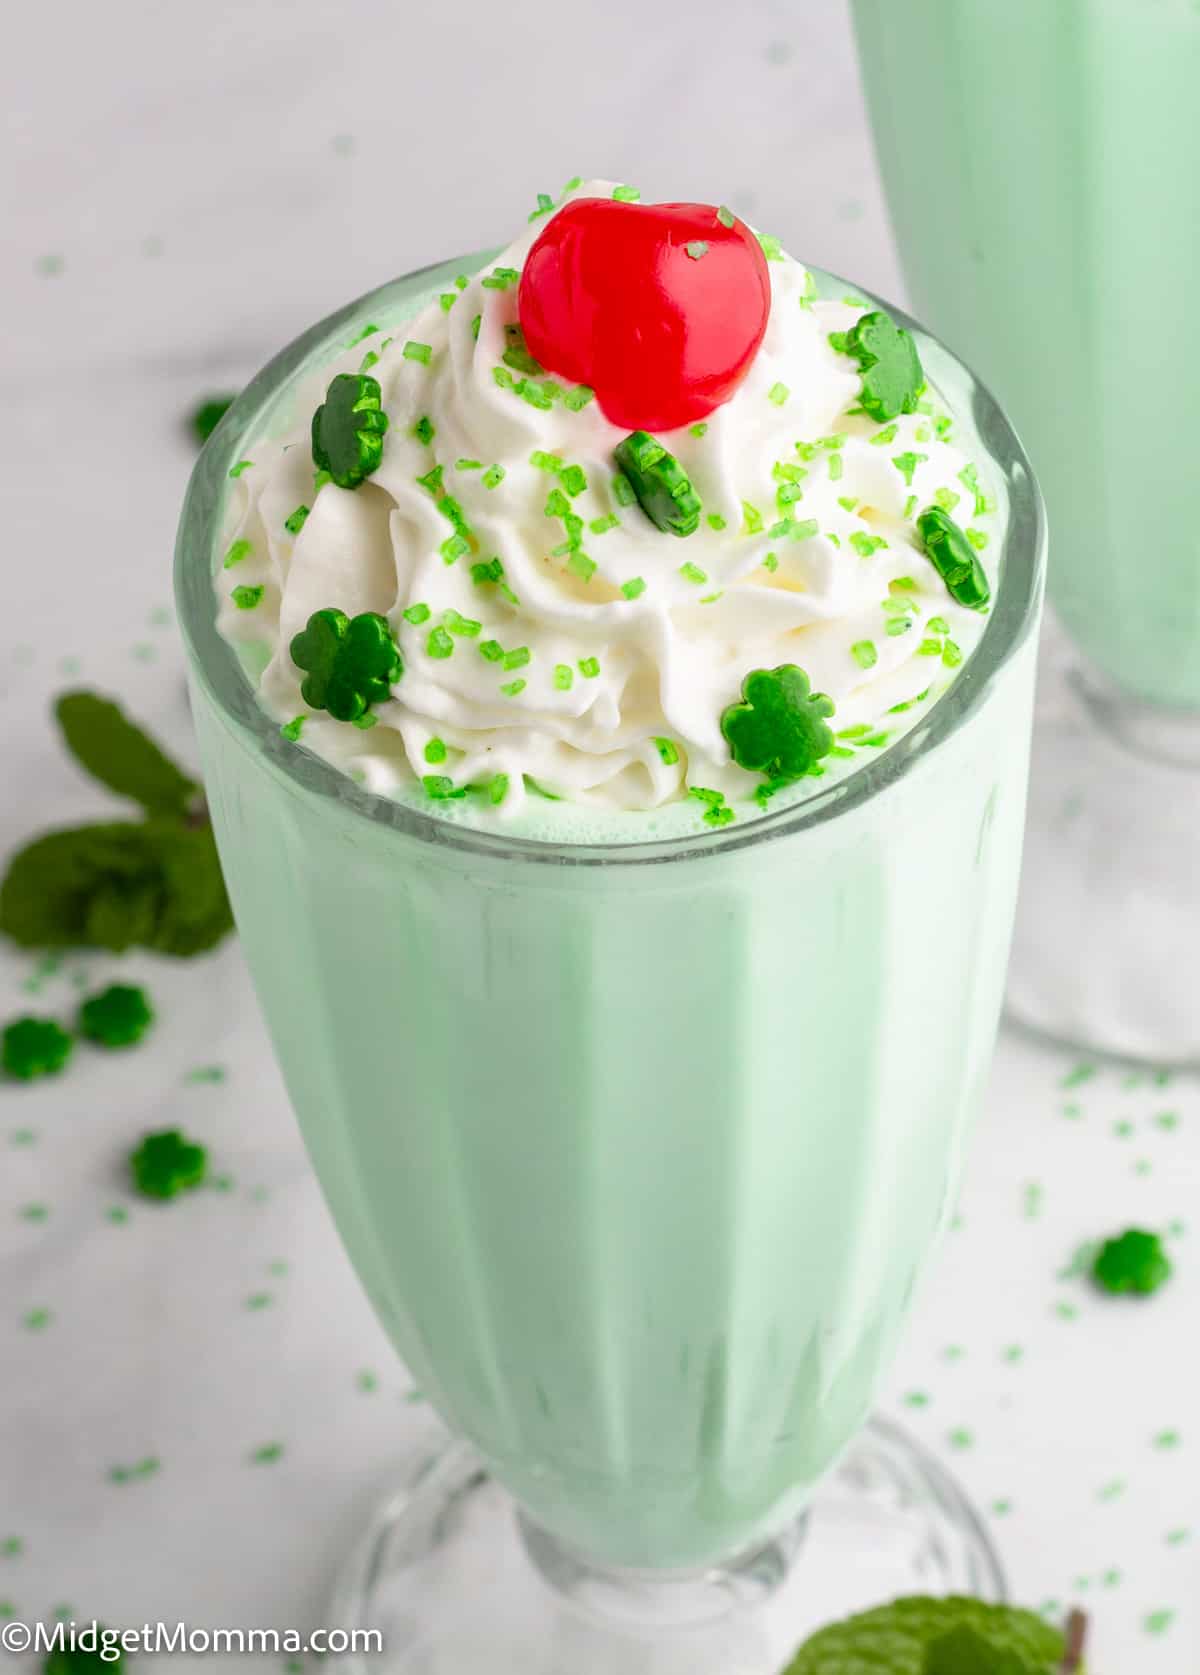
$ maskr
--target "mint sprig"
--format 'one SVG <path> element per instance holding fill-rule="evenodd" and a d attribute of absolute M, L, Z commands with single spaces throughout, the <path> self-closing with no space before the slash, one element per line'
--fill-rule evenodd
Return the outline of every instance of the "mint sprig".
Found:
<path fill-rule="evenodd" d="M 939 1598 L 911 1596 L 825 1627 L 803 1645 L 785 1671 L 785 1675 L 1053 1675 L 1082 1673 L 1082 1663 L 1068 1663 L 1069 1648 L 1062 1632 L 1032 1612 L 958 1596 Z"/>
<path fill-rule="evenodd" d="M 109 788 L 141 805 L 146 818 L 90 824 L 46 833 L 17 851 L 0 885 L 0 930 L 22 946 L 36 948 L 92 946 L 119 952 L 136 945 L 183 958 L 210 949 L 234 927 L 212 831 L 197 786 L 117 705 L 90 693 L 65 694 L 54 709 L 66 743 L 83 767 Z"/>

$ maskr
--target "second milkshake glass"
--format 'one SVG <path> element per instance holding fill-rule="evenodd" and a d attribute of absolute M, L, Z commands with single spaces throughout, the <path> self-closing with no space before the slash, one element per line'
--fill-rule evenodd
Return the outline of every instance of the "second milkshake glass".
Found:
<path fill-rule="evenodd" d="M 458 260 L 376 291 L 294 344 L 242 394 L 197 466 L 181 525 L 176 582 L 210 806 L 245 951 L 307 1144 L 344 1242 L 382 1321 L 440 1415 L 471 1447 L 439 1440 L 408 1474 L 349 1562 L 332 1620 L 386 1629 L 386 1669 L 588 1674 L 776 1669 L 820 1619 L 910 1590 L 1002 1595 L 1003 1584 L 985 1539 L 952 1483 L 897 1433 L 879 1426 L 851 1453 L 831 1491 L 817 1489 L 868 1416 L 922 1267 L 951 1202 L 998 1022 L 1020 853 L 1045 524 L 1027 461 L 998 408 L 954 358 L 919 331 L 920 356 L 1001 499 L 997 597 L 982 641 L 956 681 L 903 740 L 799 805 L 725 830 L 667 842 L 557 845 L 464 826 L 377 795 L 282 739 L 214 621 L 228 470 L 255 435 L 289 418 L 297 382 L 368 319 L 393 328 L 478 262 Z M 822 294 L 843 295 L 845 283 L 816 274 Z"/>
<path fill-rule="evenodd" d="M 1181 974 L 1190 968 L 1200 930 L 1200 871 L 1194 861 L 1200 818 L 1200 552 L 1195 511 L 1194 375 L 1200 352 L 1200 315 L 1190 301 L 1200 260 L 1200 209 L 1194 164 L 1200 142 L 1200 7 L 1181 0 L 853 0 L 863 72 L 899 249 L 915 306 L 950 343 L 965 348 L 1014 416 L 1037 464 L 1055 536 L 1049 595 L 1074 645 L 1048 667 L 1038 721 L 1027 846 L 1010 986 L 1011 1009 L 1037 1030 L 1090 1048 L 1161 1063 L 1200 1060 L 1200 1012 Z"/>

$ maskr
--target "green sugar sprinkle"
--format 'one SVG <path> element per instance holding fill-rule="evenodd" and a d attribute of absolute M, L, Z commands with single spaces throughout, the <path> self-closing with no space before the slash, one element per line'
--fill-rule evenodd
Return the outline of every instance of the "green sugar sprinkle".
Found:
<path fill-rule="evenodd" d="M 906 500 L 902 515 L 906 521 L 911 521 L 916 511 L 918 503 L 918 498 L 915 494 L 911 494 Z"/>
<path fill-rule="evenodd" d="M 762 568 L 771 573 L 775 573 L 778 568 L 778 556 L 773 552 L 768 552 L 764 557 L 762 561 Z"/>
<path fill-rule="evenodd" d="M 679 753 L 674 741 L 664 737 L 655 737 L 653 741 L 663 763 L 668 766 L 676 765 L 679 761 Z"/>
<path fill-rule="evenodd" d="M 445 775 L 426 775 L 421 778 L 423 786 L 429 796 L 436 800 L 453 800 L 465 797 L 465 789 L 456 788 L 452 779 Z"/>
<path fill-rule="evenodd" d="M 851 654 L 860 668 L 867 670 L 875 666 L 877 662 L 877 652 L 874 642 L 870 640 L 861 640 L 851 645 Z"/>
<path fill-rule="evenodd" d="M 223 568 L 228 569 L 233 567 L 250 555 L 253 549 L 251 542 L 245 538 L 239 538 L 232 543 L 225 556 L 223 563 Z"/>
<path fill-rule="evenodd" d="M 828 460 L 827 474 L 830 481 L 839 481 L 843 475 L 843 461 L 840 453 L 831 453 Z"/>
<path fill-rule="evenodd" d="M 853 531 L 849 537 L 850 544 L 859 555 L 864 558 L 869 558 L 877 551 L 887 547 L 889 543 L 882 537 L 870 535 L 863 531 Z"/>
<path fill-rule="evenodd" d="M 595 562 L 579 548 L 571 552 L 568 558 L 566 569 L 585 582 L 590 580 L 596 568 Z"/>
<path fill-rule="evenodd" d="M 500 582 L 504 574 L 502 563 L 498 556 L 486 561 L 480 561 L 473 564 L 470 571 L 472 582 L 476 585 L 481 585 Z"/>
<path fill-rule="evenodd" d="M 469 540 L 462 534 L 456 533 L 441 543 L 439 550 L 444 562 L 448 565 L 453 564 L 458 558 L 471 550 Z"/>
<path fill-rule="evenodd" d="M 403 619 L 412 625 L 416 626 L 428 620 L 431 614 L 430 606 L 420 601 L 406 609 L 403 613 Z"/>
<path fill-rule="evenodd" d="M 489 639 L 481 642 L 478 648 L 481 656 L 491 662 L 499 662 L 504 655 L 503 648 L 498 640 Z"/>
<path fill-rule="evenodd" d="M 613 191 L 612 196 L 615 201 L 632 203 L 639 201 L 641 195 L 638 189 L 625 185 L 618 185 Z"/>
<path fill-rule="evenodd" d="M 531 660 L 531 653 L 528 647 L 522 646 L 510 650 L 504 653 L 501 660 L 503 668 L 510 671 L 527 665 Z"/>
<path fill-rule="evenodd" d="M 767 392 L 769 401 L 778 406 L 782 406 L 789 398 L 790 390 L 784 383 L 776 381 Z"/>
<path fill-rule="evenodd" d="M 284 521 L 284 527 L 286 531 L 294 536 L 298 535 L 310 514 L 310 507 L 302 504 L 295 509 Z"/>
<path fill-rule="evenodd" d="M 920 453 L 910 452 L 905 452 L 892 457 L 892 463 L 904 478 L 906 485 L 911 487 L 915 471 L 919 465 L 927 460 L 928 456 Z"/>
<path fill-rule="evenodd" d="M 478 340 L 482 318 L 478 313 L 472 320 L 471 325 L 472 336 L 476 341 Z"/>
<path fill-rule="evenodd" d="M 514 697 L 520 694 L 526 688 L 526 681 L 523 679 L 518 679 L 502 685 L 500 689 L 503 694 L 508 697 Z"/>
<path fill-rule="evenodd" d="M 899 429 L 894 423 L 884 427 L 868 440 L 871 446 L 884 446 L 895 440 Z"/>
<path fill-rule="evenodd" d="M 708 253 L 709 247 L 708 242 L 701 240 L 694 240 L 686 243 L 684 248 L 687 256 L 694 260 L 700 260 Z"/>
<path fill-rule="evenodd" d="M 711 513 L 707 515 L 706 520 L 710 528 L 718 532 L 722 531 L 727 527 L 727 523 L 724 517 L 718 513 Z"/>
<path fill-rule="evenodd" d="M 481 623 L 473 619 L 465 618 L 452 608 L 447 608 L 443 613 L 443 623 L 450 632 L 465 637 L 476 637 L 481 631 Z"/>
<path fill-rule="evenodd" d="M 646 582 L 640 577 L 635 577 L 621 584 L 621 592 L 626 599 L 631 601 L 635 600 L 645 592 Z"/>
<path fill-rule="evenodd" d="M 782 245 L 778 239 L 770 235 L 760 233 L 756 235 L 758 241 L 765 257 L 769 261 L 782 261 L 784 257 Z"/>
<path fill-rule="evenodd" d="M 453 307 L 458 299 L 458 293 L 454 292 L 440 293 L 438 300 L 443 311 L 448 313 Z"/>
<path fill-rule="evenodd" d="M 533 451 L 529 457 L 529 464 L 538 470 L 550 474 L 557 475 L 562 468 L 564 463 L 560 455 L 538 449 Z"/>
<path fill-rule="evenodd" d="M 280 730 L 281 736 L 290 742 L 297 742 L 300 738 L 305 719 L 304 715 L 298 715 L 289 722 L 281 726 Z"/>
<path fill-rule="evenodd" d="M 354 337 L 350 339 L 346 347 L 351 348 L 356 346 L 370 336 L 377 334 L 380 329 L 376 323 L 367 322 Z"/>
<path fill-rule="evenodd" d="M 578 667 L 581 674 L 586 678 L 596 678 L 600 672 L 599 660 L 594 656 L 579 660 Z"/>
<path fill-rule="evenodd" d="M 435 426 L 427 415 L 423 415 L 416 420 L 412 427 L 411 434 L 420 442 L 425 445 L 429 445 L 433 440 L 436 434 Z"/>
<path fill-rule="evenodd" d="M 965 531 L 966 537 L 973 547 L 978 551 L 984 550 L 989 542 L 989 536 L 984 532 L 969 526 Z"/>
<path fill-rule="evenodd" d="M 960 666 L 963 660 L 963 655 L 960 649 L 954 641 L 946 640 L 942 653 L 942 660 L 944 667 L 953 668 Z"/>
<path fill-rule="evenodd" d="M 486 791 L 489 802 L 493 805 L 498 805 L 502 803 L 506 796 L 509 784 L 508 774 L 498 773 L 487 784 Z"/>
<path fill-rule="evenodd" d="M 931 632 L 944 635 L 950 632 L 949 622 L 943 617 L 938 615 L 928 618 L 926 625 Z"/>
<path fill-rule="evenodd" d="M 709 580 L 707 574 L 695 564 L 689 561 L 679 567 L 679 574 L 692 584 L 701 585 Z"/>
<path fill-rule="evenodd" d="M 506 290 L 520 278 L 517 270 L 507 267 L 498 267 L 481 281 L 483 288 L 502 290 Z"/>
<path fill-rule="evenodd" d="M 591 387 L 584 385 L 577 385 L 568 390 L 563 398 L 563 406 L 568 410 L 574 412 L 580 411 L 594 399 L 595 392 Z"/>
<path fill-rule="evenodd" d="M 432 357 L 432 349 L 430 345 L 412 340 L 408 340 L 403 344 L 402 355 L 404 359 L 428 366 Z"/>
<path fill-rule="evenodd" d="M 543 193 L 538 193 L 536 207 L 529 215 L 528 219 L 531 223 L 553 210 L 555 206 L 553 198 Z"/>
<path fill-rule="evenodd" d="M 372 367 L 377 363 L 380 358 L 379 354 L 372 349 L 364 355 L 359 365 L 358 371 L 360 375 L 369 372 Z"/>
<path fill-rule="evenodd" d="M 497 464 L 492 464 L 484 473 L 481 480 L 485 488 L 489 490 L 495 489 L 503 480 L 505 475 L 505 469 Z"/>
<path fill-rule="evenodd" d="M 749 502 L 742 500 L 741 505 L 743 517 L 742 532 L 748 536 L 759 533 L 763 530 L 763 520 L 761 512 Z"/>
<path fill-rule="evenodd" d="M 783 483 L 776 492 L 776 500 L 778 508 L 785 510 L 790 505 L 801 499 L 803 495 L 803 488 L 797 483 Z"/>
<path fill-rule="evenodd" d="M 588 527 L 593 534 L 600 535 L 605 533 L 614 528 L 619 527 L 620 520 L 614 514 L 610 513 L 603 516 L 590 520 Z"/>
<path fill-rule="evenodd" d="M 467 289 L 470 281 L 468 276 L 464 274 L 460 274 L 455 277 L 454 283 L 456 288 L 460 291 Z"/>
<path fill-rule="evenodd" d="M 707 422 L 697 422 L 688 427 L 690 434 L 697 438 L 701 438 L 707 433 L 708 427 Z"/>
<path fill-rule="evenodd" d="M 232 601 L 239 610 L 249 610 L 255 608 L 262 600 L 265 590 L 265 584 L 259 584 L 254 586 L 245 585 L 234 587 L 231 594 Z"/>
<path fill-rule="evenodd" d="M 735 222 L 735 218 L 733 214 L 725 205 L 720 205 L 717 210 L 717 219 L 720 224 L 727 228 L 732 228 Z"/>
<path fill-rule="evenodd" d="M 426 645 L 426 653 L 430 658 L 439 659 L 449 658 L 453 653 L 453 641 L 448 631 L 443 626 L 437 626 L 429 634 Z"/>
<path fill-rule="evenodd" d="M 573 684 L 574 675 L 572 669 L 566 664 L 556 664 L 553 673 L 553 685 L 558 690 L 569 690 Z"/>
<path fill-rule="evenodd" d="M 479 460 L 463 457 L 461 457 L 455 460 L 455 469 L 461 471 L 469 471 L 482 470 L 483 462 Z"/>
<path fill-rule="evenodd" d="M 567 495 L 574 498 L 585 491 L 588 485 L 586 475 L 581 467 L 575 463 L 563 467 L 559 474 L 560 481 Z"/>
<path fill-rule="evenodd" d="M 523 331 L 519 324 L 512 322 L 504 325 L 506 348 L 502 358 L 504 364 L 518 371 L 537 376 L 544 375 L 545 369 L 528 350 Z"/>
<path fill-rule="evenodd" d="M 838 499 L 838 504 L 849 512 L 853 512 L 858 504 L 858 498 L 853 496 L 840 496 Z"/>
<path fill-rule="evenodd" d="M 622 473 L 618 472 L 613 475 L 611 486 L 613 497 L 617 504 L 627 508 L 635 503 L 636 497 L 633 487 L 628 478 Z"/>
<path fill-rule="evenodd" d="M 228 475 L 230 479 L 237 479 L 247 470 L 252 468 L 254 462 L 247 459 L 243 459 L 236 462 L 233 467 L 229 470 Z"/>
<path fill-rule="evenodd" d="M 961 498 L 956 492 L 944 487 L 939 487 L 934 493 L 933 499 L 936 504 L 948 514 L 952 513 L 959 503 Z"/>

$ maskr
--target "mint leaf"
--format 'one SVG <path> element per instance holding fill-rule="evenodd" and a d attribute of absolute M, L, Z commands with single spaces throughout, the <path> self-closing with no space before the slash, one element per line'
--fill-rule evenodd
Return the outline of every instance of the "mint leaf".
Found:
<path fill-rule="evenodd" d="M 212 832 L 209 826 L 186 827 L 168 819 L 152 819 L 143 823 L 125 822 L 91 825 L 49 833 L 17 852 L 0 887 L 0 929 L 24 947 L 96 946 L 119 952 L 134 945 L 182 957 L 213 947 L 233 926 Z"/>
<path fill-rule="evenodd" d="M 61 695 L 54 710 L 68 747 L 87 772 L 120 795 L 136 801 L 151 814 L 185 814 L 199 789 L 163 752 L 153 740 L 125 716 L 117 704 L 85 690 Z"/>
<path fill-rule="evenodd" d="M 977 1661 L 961 1665 L 965 1675 L 1049 1675 L 1062 1665 L 1065 1653 L 1063 1634 L 1031 1612 L 957 1596 L 942 1598 L 911 1596 L 826 1627 L 804 1644 L 788 1667 L 784 1675 L 958 1675 L 959 1665 L 949 1662 L 927 1664 L 927 1657 L 952 1658 L 970 1649 Z M 1013 1664 L 980 1662 L 981 1657 L 1002 1655 L 1017 1659 Z"/>
<path fill-rule="evenodd" d="M 1050 1667 L 1043 1661 L 1033 1663 L 1016 1651 L 991 1645 L 976 1629 L 962 1626 L 928 1645 L 921 1675 L 1049 1675 Z"/>

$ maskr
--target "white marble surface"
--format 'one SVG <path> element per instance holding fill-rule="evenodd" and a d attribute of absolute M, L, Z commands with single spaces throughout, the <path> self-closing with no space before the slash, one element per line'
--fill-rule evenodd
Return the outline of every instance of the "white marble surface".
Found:
<path fill-rule="evenodd" d="M 631 180 L 645 195 L 727 200 L 800 254 L 902 300 L 840 0 L 699 0 L 668 20 L 632 0 L 419 7 L 406 0 L 218 0 L 203 7 L 75 0 L 6 17 L 0 83 L 10 142 L 1 183 L 7 335 L 0 374 L 6 588 L 0 626 L 1 843 L 112 807 L 56 750 L 46 700 L 75 679 L 119 694 L 194 762 L 168 605 L 173 526 L 192 454 L 180 417 L 199 395 L 236 385 L 311 319 L 392 273 L 509 235 L 540 191 L 582 171 Z M 71 1011 L 78 988 L 118 970 L 151 985 L 162 1017 L 151 1044 L 125 1059 L 84 1052 L 57 1083 L 0 1089 L 0 1604 L 30 1619 L 65 1605 L 119 1624 L 163 1617 L 199 1624 L 318 1624 L 331 1567 L 413 1419 L 405 1377 L 373 1321 L 337 1245 L 292 1124 L 236 944 L 203 963 L 71 958 L 52 976 L 5 949 L 0 959 L 4 1010 Z M 958 1228 L 921 1300 L 887 1403 L 953 1464 L 983 1506 L 1023 1601 L 1083 1601 L 1096 1613 L 1095 1675 L 1190 1675 L 1200 1666 L 1197 1310 L 1200 1287 L 1190 1236 L 1177 1232 L 1175 1282 L 1145 1305 L 1108 1302 L 1062 1272 L 1080 1242 L 1130 1222 L 1187 1224 L 1200 1184 L 1200 1090 L 1106 1069 L 1068 1088 L 1073 1062 L 1009 1035 L 1003 1038 Z M 171 1122 L 201 1137 L 234 1185 L 161 1208 L 130 1200 L 122 1160 L 141 1132 Z M 114 1484 L 111 1468 L 159 1459 L 154 1475 Z M 188 1082 L 187 1073 L 212 1064 L 226 1080 Z M 252 1464 L 254 1450 L 278 1441 L 276 1463 Z"/>

